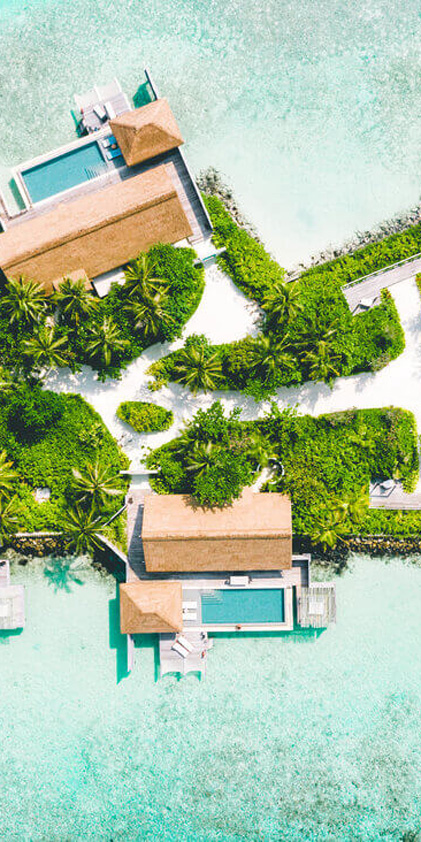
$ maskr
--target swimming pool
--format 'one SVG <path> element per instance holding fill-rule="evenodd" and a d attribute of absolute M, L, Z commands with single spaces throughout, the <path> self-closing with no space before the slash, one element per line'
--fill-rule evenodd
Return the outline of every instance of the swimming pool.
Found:
<path fill-rule="evenodd" d="M 209 594 L 203 594 L 201 598 L 202 616 L 202 623 L 206 625 L 231 624 L 246 624 L 283 623 L 285 619 L 284 602 L 284 590 L 269 588 L 246 588 L 244 589 L 218 589 Z"/>
<path fill-rule="evenodd" d="M 106 172 L 107 167 L 96 140 L 71 151 L 64 153 L 35 166 L 21 171 L 21 175 L 30 197 L 33 203 L 41 201 L 80 184 Z"/>

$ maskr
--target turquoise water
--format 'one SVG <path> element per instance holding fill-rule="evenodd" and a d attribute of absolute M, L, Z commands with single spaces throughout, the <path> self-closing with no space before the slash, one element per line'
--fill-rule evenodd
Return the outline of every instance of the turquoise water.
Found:
<path fill-rule="evenodd" d="M 106 164 L 97 143 L 93 142 L 22 171 L 22 176 L 33 203 L 41 201 L 80 184 L 106 171 Z"/>
<path fill-rule="evenodd" d="M 239 624 L 280 623 L 284 622 L 284 593 L 282 589 L 254 589 L 233 590 L 221 589 L 216 591 L 211 595 L 201 595 L 202 622 L 206 624 Z"/>
<path fill-rule="evenodd" d="M 400 840 L 404 832 L 421 826 L 421 567 L 357 558 L 351 571 L 337 581 L 338 623 L 316 639 L 310 634 L 302 636 L 218 638 L 209 656 L 207 678 L 200 683 L 193 675 L 178 682 L 172 676 L 154 684 L 154 650 L 150 642 L 136 653 L 136 667 L 130 678 L 117 681 L 122 672 L 124 653 L 118 629 L 114 581 L 89 569 L 61 570 L 59 566 L 20 568 L 12 576 L 27 586 L 27 626 L 21 635 L 0 638 L 0 838 L 10 841 L 114 840 L 172 842 L 256 842 L 348 840 Z"/>
<path fill-rule="evenodd" d="M 299 4 L 284 0 L 157 0 L 147 5 L 139 0 L 71 0 L 1 0 L 0 5 L 1 47 L 0 54 L 1 166 L 5 168 L 55 147 L 75 137 L 72 119 L 73 94 L 117 76 L 130 95 L 136 91 L 144 64 L 149 65 L 162 93 L 167 94 L 184 134 L 189 161 L 195 171 L 213 163 L 229 177 L 244 207 L 279 260 L 287 265 L 419 201 L 421 160 L 420 9 L 418 0 L 300 0 Z"/>

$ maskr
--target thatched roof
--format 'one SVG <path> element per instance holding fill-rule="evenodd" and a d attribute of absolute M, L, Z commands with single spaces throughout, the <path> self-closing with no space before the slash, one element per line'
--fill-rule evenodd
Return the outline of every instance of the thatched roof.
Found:
<path fill-rule="evenodd" d="M 166 99 L 162 98 L 133 111 L 129 111 L 110 121 L 111 128 L 123 154 L 126 163 L 130 166 L 143 162 L 179 146 L 184 142 L 175 118 Z"/>
<path fill-rule="evenodd" d="M 292 564 L 292 531 L 291 504 L 289 498 L 278 493 L 260 494 L 246 489 L 241 498 L 235 501 L 231 506 L 220 509 L 193 508 L 190 499 L 180 495 L 149 495 L 145 497 L 142 536 L 146 567 L 149 572 L 181 572 L 277 570 L 290 568 Z"/>
<path fill-rule="evenodd" d="M 191 235 L 191 228 L 180 202 L 177 192 L 165 166 L 161 165 L 131 178 L 60 204 L 52 210 L 10 227 L 0 236 L 0 265 L 9 277 L 23 274 L 45 285 L 48 292 L 52 292 L 52 282 L 82 268 L 91 278 L 120 266 L 158 242 L 175 243 Z"/>
<path fill-rule="evenodd" d="M 183 626 L 182 617 L 182 587 L 180 582 L 156 581 L 138 581 L 120 585 L 120 624 L 121 632 L 126 634 L 147 633 L 172 633 L 182 631 Z"/>
<path fill-rule="evenodd" d="M 291 506 L 290 499 L 286 496 L 278 493 L 262 494 L 245 489 L 241 497 L 234 501 L 232 505 L 222 508 L 207 509 L 193 506 L 190 499 L 183 495 L 149 495 L 145 496 L 142 536 L 143 540 L 158 538 L 162 539 L 183 538 L 220 538 L 241 537 L 250 538 L 264 536 L 288 536 L 292 534 Z"/>

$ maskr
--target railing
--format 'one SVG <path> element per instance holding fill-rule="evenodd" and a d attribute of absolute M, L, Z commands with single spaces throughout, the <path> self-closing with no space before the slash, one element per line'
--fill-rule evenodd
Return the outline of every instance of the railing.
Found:
<path fill-rule="evenodd" d="M 421 252 L 409 257 L 388 265 L 368 274 L 348 283 L 343 286 L 342 289 L 347 289 L 352 287 L 364 281 L 394 269 L 412 262 L 417 259 L 421 258 Z"/>

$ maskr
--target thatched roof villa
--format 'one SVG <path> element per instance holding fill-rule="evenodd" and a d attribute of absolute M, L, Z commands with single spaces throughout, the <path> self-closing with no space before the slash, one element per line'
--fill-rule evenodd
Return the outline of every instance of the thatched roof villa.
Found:
<path fill-rule="evenodd" d="M 180 148 L 183 140 L 178 124 L 166 99 L 155 98 L 152 102 L 124 112 L 105 123 L 103 128 L 60 149 L 22 165 L 13 172 L 25 208 L 17 213 L 9 210 L 4 196 L 0 196 L 0 266 L 9 278 L 22 274 L 43 284 L 49 293 L 60 278 L 76 272 L 93 280 L 98 292 L 102 276 L 121 271 L 126 263 L 158 242 L 195 244 L 209 238 L 212 230 L 209 218 Z"/>
<path fill-rule="evenodd" d="M 194 507 L 190 499 L 182 495 L 163 495 L 147 494 L 130 488 L 127 499 L 128 523 L 128 557 L 126 583 L 120 586 L 121 631 L 132 636 L 153 630 L 160 634 L 161 673 L 192 670 L 204 672 L 208 648 L 211 642 L 208 636 L 223 632 L 276 633 L 311 627 L 322 629 L 335 619 L 335 589 L 332 583 L 311 583 L 310 556 L 293 555 L 291 503 L 283 493 L 260 494 L 248 489 L 229 507 L 211 510 Z"/>

